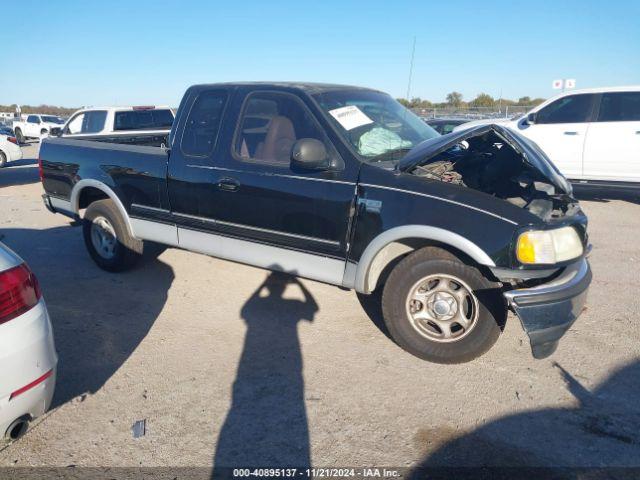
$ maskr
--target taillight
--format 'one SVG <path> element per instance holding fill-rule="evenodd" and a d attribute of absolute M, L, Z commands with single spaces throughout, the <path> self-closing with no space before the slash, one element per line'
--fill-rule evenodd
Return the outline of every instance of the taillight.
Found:
<path fill-rule="evenodd" d="M 22 264 L 13 268 L 0 273 L 0 324 L 7 322 L 26 312 L 35 306 L 41 297 L 41 291 L 37 280 L 26 264 Z"/>
<path fill-rule="evenodd" d="M 17 145 L 18 143 L 16 137 L 9 136 L 8 138 L 7 136 L 7 139 L 8 141 Z"/>
<path fill-rule="evenodd" d="M 39 156 L 38 159 L 38 169 L 40 181 L 43 182 L 43 175 L 42 160 Z"/>

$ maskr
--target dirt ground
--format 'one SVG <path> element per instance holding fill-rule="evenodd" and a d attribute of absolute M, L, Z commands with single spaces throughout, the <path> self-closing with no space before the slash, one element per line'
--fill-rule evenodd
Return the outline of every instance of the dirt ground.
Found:
<path fill-rule="evenodd" d="M 447 366 L 426 363 L 399 349 L 376 324 L 380 317 L 370 303 L 366 314 L 355 293 L 311 281 L 273 277 L 266 271 L 173 249 L 125 274 L 109 274 L 97 268 L 86 253 L 79 228 L 71 226 L 67 218 L 49 213 L 42 204 L 36 164 L 37 144 L 24 148 L 26 158 L 0 171 L 0 232 L 2 241 L 18 252 L 38 275 L 53 322 L 59 356 L 58 381 L 53 407 L 20 441 L 0 449 L 0 466 L 206 466 L 213 465 L 415 466 L 514 465 L 549 466 L 640 466 L 640 337 L 639 328 L 640 202 L 632 198 L 611 199 L 592 194 L 582 204 L 590 219 L 593 276 L 588 309 L 564 338 L 557 352 L 550 359 L 534 360 L 517 318 L 510 316 L 502 337 L 490 352 L 470 364 Z M 132 438 L 132 423 L 146 418 L 146 436 Z"/>

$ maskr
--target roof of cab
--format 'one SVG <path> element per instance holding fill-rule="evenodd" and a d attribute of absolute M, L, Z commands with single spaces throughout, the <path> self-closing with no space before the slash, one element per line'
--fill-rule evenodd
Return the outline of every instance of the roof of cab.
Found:
<path fill-rule="evenodd" d="M 190 88 L 199 90 L 220 87 L 267 87 L 293 89 L 304 91 L 310 94 L 324 93 L 328 91 L 355 90 L 378 91 L 374 89 L 370 88 L 356 86 L 337 84 L 306 82 L 285 81 L 273 82 L 261 81 L 259 82 L 228 82 L 208 84 L 202 84 L 194 85 Z"/>

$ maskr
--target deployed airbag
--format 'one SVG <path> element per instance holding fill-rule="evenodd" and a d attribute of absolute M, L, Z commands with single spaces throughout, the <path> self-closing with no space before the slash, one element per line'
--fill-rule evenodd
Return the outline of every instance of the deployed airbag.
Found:
<path fill-rule="evenodd" d="M 364 156 L 375 156 L 380 155 L 388 151 L 393 150 L 412 147 L 412 142 L 404 140 L 397 134 L 391 131 L 381 127 L 375 127 L 362 135 L 359 140 L 358 145 L 359 153 Z"/>

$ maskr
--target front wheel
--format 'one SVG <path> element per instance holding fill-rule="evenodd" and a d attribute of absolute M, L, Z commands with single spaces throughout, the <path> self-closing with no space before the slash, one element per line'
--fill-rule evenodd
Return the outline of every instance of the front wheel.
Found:
<path fill-rule="evenodd" d="M 20 129 L 15 129 L 15 131 L 16 141 L 17 141 L 19 145 L 24 144 L 26 139 L 25 138 Z"/>
<path fill-rule="evenodd" d="M 107 271 L 116 272 L 127 270 L 133 267 L 139 260 L 143 251 L 143 242 L 131 236 L 128 231 L 125 222 L 113 201 L 109 199 L 92 202 L 87 209 L 83 221 L 83 235 L 86 247 L 91 257 L 99 267 Z"/>
<path fill-rule="evenodd" d="M 1 151 L 0 152 L 0 168 L 5 167 L 7 163 L 7 157 L 5 153 Z"/>
<path fill-rule="evenodd" d="M 426 247 L 407 256 L 391 272 L 384 287 L 382 299 L 383 318 L 391 336 L 401 347 L 419 358 L 438 363 L 461 363 L 473 360 L 488 351 L 499 337 L 506 315 L 506 308 L 498 286 L 486 279 L 477 268 L 465 264 L 452 254 L 436 247 Z"/>

